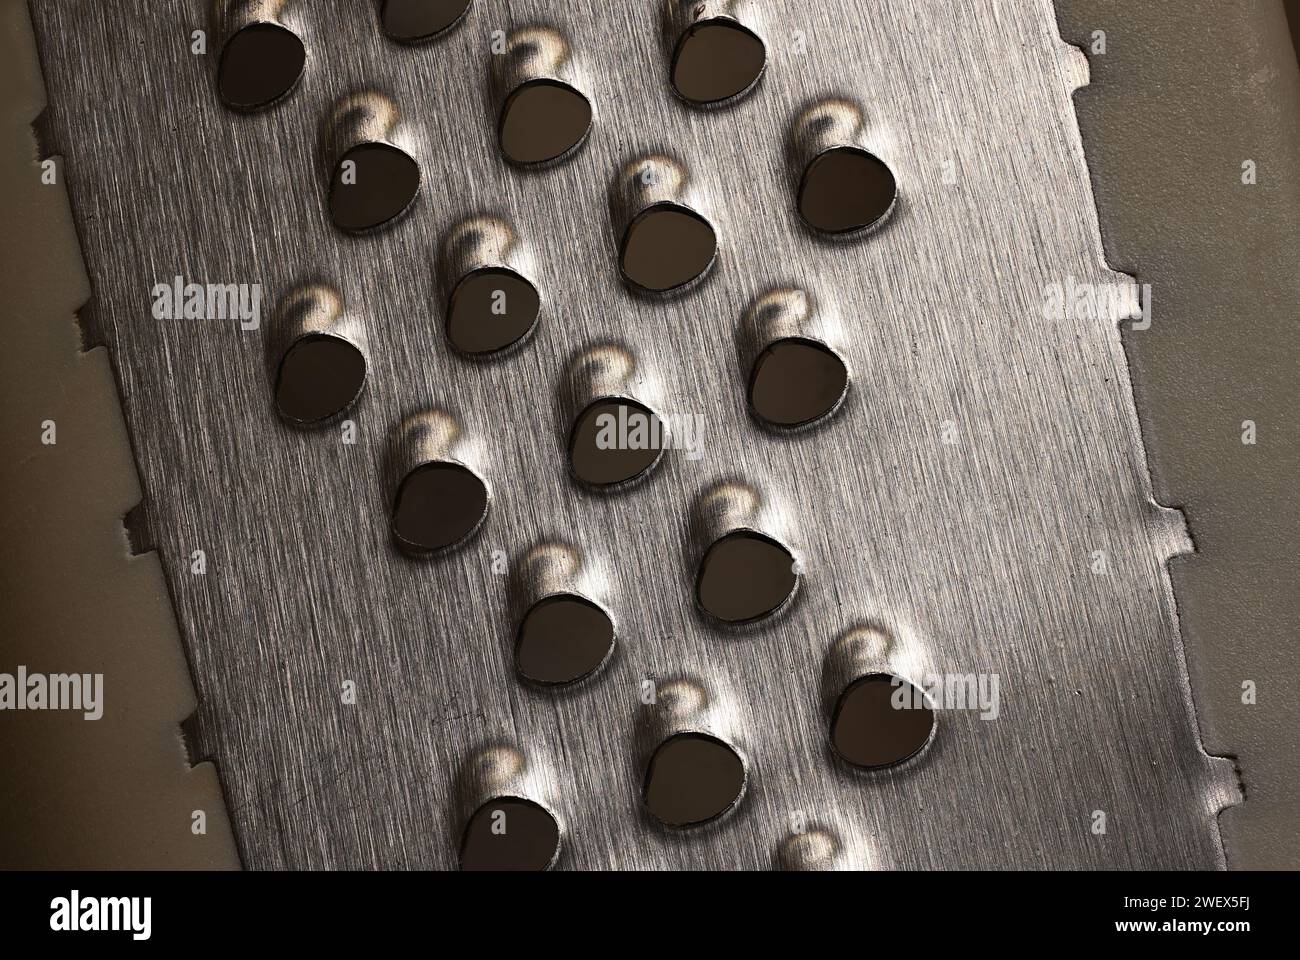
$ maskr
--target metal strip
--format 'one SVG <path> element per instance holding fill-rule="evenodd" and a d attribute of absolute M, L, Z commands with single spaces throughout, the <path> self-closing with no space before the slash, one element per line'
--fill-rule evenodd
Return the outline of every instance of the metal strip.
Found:
<path fill-rule="evenodd" d="M 766 868 L 805 822 L 839 838 L 839 865 L 863 867 L 1221 867 L 1216 812 L 1237 797 L 1229 762 L 1208 759 L 1198 746 L 1165 562 L 1189 546 L 1179 516 L 1153 505 L 1120 336 L 1110 321 L 1044 318 L 1043 289 L 1051 283 L 1108 284 L 1070 93 L 1087 75 L 1082 55 L 1059 39 L 1050 2 L 758 3 L 745 22 L 768 42 L 770 64 L 756 91 L 726 110 L 694 111 L 672 97 L 657 4 L 477 2 L 464 22 L 430 46 L 402 47 L 385 39 L 369 6 L 326 0 L 290 7 L 282 16 L 309 49 L 300 87 L 269 112 L 233 114 L 215 97 L 215 52 L 191 54 L 190 31 L 208 25 L 201 4 L 34 2 L 50 97 L 52 137 L 63 149 L 102 332 L 114 354 L 158 544 L 169 572 L 200 695 L 201 751 L 218 758 L 248 867 L 449 867 L 456 862 L 456 771 L 486 743 L 508 741 L 527 757 L 531 789 L 563 823 L 562 868 Z M 359 442 L 345 446 L 337 425 L 308 433 L 281 424 L 271 404 L 264 337 L 231 321 L 153 320 L 150 290 L 178 275 L 200 283 L 259 283 L 269 303 L 307 282 L 329 283 L 361 322 L 371 374 L 353 418 Z M 887 630 L 900 672 L 999 676 L 1000 718 L 946 709 L 924 754 L 883 774 L 853 775 L 830 758 L 820 684 L 834 641 L 864 622 Z M 704 417 L 704 458 L 670 453 L 648 481 L 613 497 L 581 491 L 565 473 L 561 383 L 567 362 L 584 347 L 613 339 L 637 359 L 636 397 L 657 411 Z M 555 537 L 579 546 L 594 597 L 614 612 L 620 640 L 612 662 L 578 690 L 557 696 L 513 679 L 508 578 L 494 571 L 494 551 L 513 561 Z M 637 796 L 644 762 L 642 680 L 685 676 L 709 691 L 713 720 L 749 761 L 747 794 L 732 815 L 697 832 L 669 832 L 648 819 Z M 789 284 L 816 296 L 826 339 L 853 371 L 849 397 L 827 425 L 787 438 L 760 431 L 746 414 L 737 327 L 754 297 Z M 432 562 L 409 561 L 388 540 L 385 456 L 392 432 L 406 415 L 434 405 L 452 412 L 494 496 L 488 523 L 468 547 Z M 487 211 L 515 223 L 544 302 L 540 326 L 524 347 L 498 363 L 469 363 L 446 345 L 433 267 L 443 237 L 457 222 Z M 694 610 L 692 509 L 705 489 L 736 478 L 762 493 L 766 526 L 794 551 L 804 572 L 796 601 L 773 622 L 727 632 Z M 576 156 L 542 173 L 522 173 L 498 159 L 488 78 L 491 31 L 548 23 L 570 41 L 574 84 L 594 100 L 595 129 Z M 675 157 L 689 172 L 691 203 L 718 228 L 720 259 L 702 285 L 670 301 L 633 297 L 619 280 L 610 186 L 628 161 L 653 152 Z M 886 227 L 853 244 L 818 241 L 798 224 L 786 138 L 801 109 L 832 95 L 862 104 L 862 145 L 893 168 L 901 197 Z M 421 163 L 424 187 L 415 207 L 395 228 L 360 238 L 337 233 L 326 217 L 322 125 L 338 98 L 373 87 L 403 112 L 393 139 Z M 187 558 L 206 550 L 208 574 L 192 576 Z M 356 682 L 357 703 L 340 702 L 343 681 Z"/>

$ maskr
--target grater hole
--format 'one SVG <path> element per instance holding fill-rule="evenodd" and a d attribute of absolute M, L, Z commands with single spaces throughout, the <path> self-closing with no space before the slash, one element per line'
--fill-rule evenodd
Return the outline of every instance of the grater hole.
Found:
<path fill-rule="evenodd" d="M 461 464 L 449 462 L 434 462 L 420 465 L 409 472 L 403 480 L 396 496 L 391 525 L 393 535 L 403 549 L 416 555 L 448 548 L 462 541 L 475 531 L 486 515 L 488 504 L 488 492 L 485 484 L 475 473 Z"/>
<path fill-rule="evenodd" d="M 654 205 L 643 211 L 632 221 L 624 235 L 620 257 L 622 275 L 634 285 L 650 292 L 665 292 L 686 286 L 702 276 L 712 264 L 717 252 L 717 238 L 714 229 L 705 218 L 681 205 L 667 202 Z"/>
<path fill-rule="evenodd" d="M 739 531 L 724 536 L 711 545 L 700 565 L 697 583 L 697 600 L 707 613 L 727 623 L 744 623 L 771 615 L 791 597 L 797 585 L 794 558 L 786 548 L 773 539 L 751 531 Z"/>
<path fill-rule="evenodd" d="M 657 415 L 635 400 L 621 398 L 598 401 L 588 406 L 578 418 L 573 429 L 569 445 L 571 468 L 577 479 L 592 486 L 605 487 L 629 482 L 649 471 L 661 457 L 666 440 L 664 425 Z"/>
<path fill-rule="evenodd" d="M 522 339 L 536 323 L 540 307 L 540 297 L 535 287 L 516 272 L 507 268 L 493 267 L 471 272 L 460 280 L 450 298 L 447 319 L 447 337 L 457 349 L 469 354 L 485 354 L 505 349 Z"/>
<path fill-rule="evenodd" d="M 745 784 L 744 764 L 735 750 L 718 738 L 700 733 L 681 733 L 668 738 L 657 747 L 648 767 L 644 787 L 644 800 L 650 813 L 668 826 L 685 827 L 705 823 L 724 814 L 739 800 Z"/>
<path fill-rule="evenodd" d="M 907 681 L 888 674 L 873 674 L 858 679 L 847 687 L 837 702 L 832 721 L 831 740 L 836 753 L 850 764 L 864 768 L 877 768 L 899 763 L 918 753 L 930 739 L 935 723 L 934 712 L 923 692 Z M 894 705 L 896 695 L 902 706 Z"/>
<path fill-rule="evenodd" d="M 759 418 L 775 426 L 792 427 L 806 424 L 825 416 L 834 410 L 847 390 L 848 372 L 844 363 L 831 349 L 815 341 L 802 338 L 786 338 L 770 344 L 755 361 L 750 381 L 749 396 L 752 409 Z"/>
<path fill-rule="evenodd" d="M 516 662 L 521 675 L 530 681 L 550 685 L 573 683 L 594 673 L 605 662 L 613 648 L 615 638 L 614 627 L 608 615 L 595 604 L 577 595 L 568 594 L 542 599 L 527 612 L 519 628 L 516 647 Z"/>
<path fill-rule="evenodd" d="M 867 151 L 854 147 L 835 147 L 818 155 L 805 170 L 799 192 L 799 212 L 804 221 L 815 230 L 833 234 L 847 233 L 866 228 L 880 221 L 892 209 L 897 193 L 896 180 L 888 165 Z"/>
<path fill-rule="evenodd" d="M 686 101 L 699 105 L 715 104 L 740 96 L 749 90 L 758 82 L 767 60 L 763 41 L 754 33 L 733 20 L 718 18 L 693 25 L 683 34 L 675 52 L 671 75 L 674 89 Z"/>
<path fill-rule="evenodd" d="M 218 68 L 218 89 L 223 102 L 235 110 L 253 110 L 268 106 L 289 93 L 297 83 L 303 71 L 306 55 L 302 41 L 294 32 L 278 24 L 267 22 L 254 22 L 240 29 L 226 42 L 222 50 Z"/>
<path fill-rule="evenodd" d="M 486 802 L 472 815 L 463 834 L 460 853 L 460 867 L 466 871 L 543 871 L 552 866 L 559 853 L 560 835 L 559 826 L 554 817 L 539 804 L 522 798 L 500 797 Z"/>
<path fill-rule="evenodd" d="M 358 233 L 377 228 L 399 217 L 414 201 L 420 185 L 420 168 L 411 156 L 396 146 L 380 142 L 367 142 L 356 145 L 347 151 L 336 165 L 331 182 L 329 204 L 331 219 L 341 229 L 350 233 Z"/>
<path fill-rule="evenodd" d="M 392 39 L 404 42 L 415 42 L 431 39 L 456 24 L 468 10 L 471 0 L 384 0 L 381 15 L 381 22 L 384 32 Z"/>
<path fill-rule="evenodd" d="M 359 349 L 343 338 L 325 334 L 311 334 L 300 338 L 291 345 L 282 358 L 277 372 L 276 403 L 280 414 L 289 421 L 304 425 L 324 421 L 343 412 L 356 400 L 364 385 L 366 373 L 366 360 Z"/>
<path fill-rule="evenodd" d="M 503 155 L 512 162 L 524 165 L 542 164 L 558 160 L 580 145 L 586 137 L 591 126 L 592 108 L 588 99 L 570 85 L 556 80 L 540 79 L 530 81 L 516 88 L 508 97 L 502 109 L 499 124 L 499 137 Z"/>

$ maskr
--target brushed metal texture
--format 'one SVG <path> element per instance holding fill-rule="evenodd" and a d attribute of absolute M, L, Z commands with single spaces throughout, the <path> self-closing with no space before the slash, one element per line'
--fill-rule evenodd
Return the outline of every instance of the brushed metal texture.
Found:
<path fill-rule="evenodd" d="M 748 868 L 829 863 L 853 867 L 1222 867 L 1216 812 L 1239 797 L 1230 764 L 1200 750 L 1165 561 L 1190 547 L 1179 515 L 1153 504 L 1121 341 L 1113 322 L 1042 319 L 1045 283 L 1115 281 L 1104 260 L 1070 93 L 1087 78 L 1083 55 L 1060 40 L 1050 2 L 761 2 L 745 21 L 767 41 L 770 61 L 758 88 L 726 110 L 693 111 L 672 95 L 657 2 L 477 0 L 461 25 L 428 46 L 386 41 L 372 5 L 340 0 L 291 5 L 282 16 L 309 48 L 300 87 L 269 111 L 239 115 L 221 107 L 214 88 L 216 49 L 193 56 L 189 34 L 208 24 L 206 4 L 43 0 L 32 4 L 49 88 L 52 138 L 63 150 L 102 333 L 114 355 L 154 533 L 170 577 L 200 699 L 198 751 L 218 761 L 248 867 L 453 867 L 460 821 L 457 779 L 486 744 L 521 752 L 532 797 L 550 806 L 564 827 L 559 868 Z M 305 282 L 334 286 L 362 329 L 370 379 L 355 409 L 358 443 L 343 445 L 338 426 L 296 431 L 276 418 L 265 371 L 264 336 L 230 321 L 152 319 L 150 289 L 179 275 L 196 282 L 260 283 L 269 307 Z M 1001 717 L 941 710 L 933 742 L 908 764 L 870 775 L 852 774 L 831 758 L 821 683 L 833 645 L 855 627 L 890 635 L 889 661 L 904 672 L 998 674 Z M 658 412 L 704 416 L 704 457 L 670 451 L 649 480 L 609 496 L 583 490 L 567 474 L 561 393 L 566 364 L 584 348 L 612 341 L 636 358 L 635 396 Z M 852 370 L 849 396 L 826 425 L 784 437 L 761 430 L 747 415 L 738 325 L 756 296 L 792 285 L 815 296 L 822 334 Z M 514 679 L 509 571 L 532 547 L 558 539 L 581 549 L 588 593 L 614 615 L 619 644 L 605 669 L 569 693 L 533 689 Z M 450 412 L 493 497 L 487 523 L 466 547 L 429 561 L 408 560 L 390 543 L 385 449 L 401 420 L 429 407 Z M 708 729 L 730 740 L 748 763 L 746 794 L 733 813 L 699 831 L 666 831 L 639 803 L 645 734 L 658 723 L 641 701 L 643 679 L 692 681 L 707 692 Z M 469 362 L 446 344 L 435 261 L 453 225 L 483 213 L 510 221 L 544 306 L 533 338 L 499 362 Z M 595 104 L 594 130 L 575 156 L 541 172 L 509 168 L 495 146 L 489 35 L 540 22 L 569 40 L 573 81 Z M 695 610 L 693 512 L 706 489 L 736 479 L 761 493 L 764 529 L 792 550 L 803 568 L 796 597 L 773 622 L 726 631 Z M 858 141 L 895 171 L 900 196 L 887 224 L 854 243 L 817 240 L 798 222 L 787 136 L 801 110 L 828 96 L 857 101 L 866 120 Z M 609 190 L 628 162 L 661 153 L 689 171 L 687 201 L 718 229 L 719 258 L 703 283 L 671 300 L 633 296 L 620 280 Z M 422 165 L 422 194 L 393 228 L 357 238 L 337 232 L 326 217 L 323 125 L 339 99 L 372 88 L 390 96 L 402 113 L 392 139 Z M 194 549 L 208 552 L 207 576 L 188 572 Z M 1095 550 L 1107 553 L 1108 575 L 1091 572 Z M 356 682 L 357 703 L 341 702 L 343 681 Z"/>

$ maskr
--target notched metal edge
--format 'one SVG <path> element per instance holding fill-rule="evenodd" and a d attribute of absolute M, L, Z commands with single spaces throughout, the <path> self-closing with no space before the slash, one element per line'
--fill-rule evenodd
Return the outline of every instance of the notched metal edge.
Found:
<path fill-rule="evenodd" d="M 1123 404 L 1131 432 L 1137 441 L 1136 479 L 1143 494 L 1150 528 L 1159 535 L 1164 550 L 1155 557 L 1160 567 L 1160 583 L 1168 601 L 1169 613 L 1177 640 L 1175 647 L 1180 687 L 1196 746 L 1204 761 L 1209 781 L 1204 799 L 1207 819 L 1215 837 L 1219 869 L 1227 869 L 1227 854 L 1220 822 L 1222 812 L 1246 800 L 1246 785 L 1240 769 L 1231 756 L 1211 754 L 1206 750 L 1201 715 L 1191 684 L 1188 647 L 1181 622 L 1178 600 L 1172 586 L 1171 563 L 1196 552 L 1186 516 L 1180 506 L 1160 504 L 1156 499 L 1145 428 L 1135 388 L 1136 372 L 1121 331 L 1123 324 L 1133 317 L 1112 319 L 1125 363 L 1126 382 L 1124 386 L 1127 402 Z M 1079 157 L 1083 166 L 1092 200 L 1088 235 L 1093 240 L 1095 262 L 1117 283 L 1141 292 L 1139 265 L 1125 264 L 1123 271 L 1112 266 L 1107 257 L 1094 183 L 1076 107 L 1076 96 L 1091 84 L 1091 64 L 1084 46 L 1070 42 L 1062 33 L 1057 0 L 1051 0 L 1056 16 L 1057 43 L 1055 60 L 1063 82 L 1062 88 L 1069 102 L 1069 114 L 1074 124 Z"/>
<path fill-rule="evenodd" d="M 35 146 L 32 164 L 39 168 L 46 160 L 55 160 L 60 184 L 59 195 L 69 211 L 68 220 L 76 239 L 78 268 L 88 291 L 72 314 L 79 333 L 82 355 L 103 350 L 118 401 L 119 413 L 127 441 L 136 486 L 141 490 L 141 499 L 119 517 L 125 548 L 124 562 L 128 564 L 143 559 L 156 565 L 166 593 L 166 614 L 185 666 L 189 711 L 174 721 L 176 738 L 186 774 L 210 766 L 223 804 L 221 817 L 227 825 L 240 865 L 248 861 L 231 813 L 230 796 L 217 758 L 208 752 L 202 728 L 199 684 L 190 651 L 190 643 L 184 638 L 176 602 L 176 588 L 151 531 L 148 502 L 150 498 L 142 480 L 136 441 L 125 409 L 126 399 L 115 354 L 107 345 L 93 285 L 85 264 L 81 220 L 71 193 L 66 189 L 67 151 L 51 152 L 56 144 L 52 119 L 56 107 L 48 99 L 42 50 L 28 16 L 28 28 L 33 35 L 36 66 L 45 103 L 29 124 Z"/>

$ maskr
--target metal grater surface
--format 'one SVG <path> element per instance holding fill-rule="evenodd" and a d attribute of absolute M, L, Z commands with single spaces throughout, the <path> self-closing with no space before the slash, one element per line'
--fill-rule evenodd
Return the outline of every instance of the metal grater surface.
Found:
<path fill-rule="evenodd" d="M 289 4 L 280 16 L 308 49 L 301 83 L 266 111 L 232 112 L 216 96 L 218 35 L 206 3 L 37 0 L 31 4 L 48 87 L 50 141 L 62 154 L 94 294 L 87 313 L 113 355 L 143 480 L 147 526 L 167 569 L 200 700 L 191 753 L 216 759 L 248 868 L 454 868 L 465 818 L 492 777 L 551 811 L 563 830 L 557 868 L 1220 868 L 1217 811 L 1239 799 L 1230 763 L 1200 749 L 1165 562 L 1190 547 L 1180 515 L 1153 504 L 1124 353 L 1113 321 L 1043 319 L 1043 288 L 1055 282 L 1110 284 L 1070 95 L 1088 74 L 1083 54 L 1061 42 L 1050 0 L 752 2 L 743 16 L 768 47 L 768 69 L 756 90 L 725 109 L 691 109 L 670 91 L 662 6 L 653 0 L 476 0 L 462 23 L 429 44 L 397 45 L 381 33 L 375 4 L 344 0 Z M 939 709 L 932 741 L 905 764 L 866 773 L 848 768 L 828 746 L 828 684 L 845 675 L 844 637 L 871 638 L 861 655 L 892 674 L 998 676 L 999 717 Z M 568 474 L 566 370 L 577 353 L 610 343 L 636 364 L 627 391 L 656 411 L 703 418 L 702 458 L 671 450 L 643 483 L 610 494 L 586 490 Z M 790 286 L 815 302 L 817 330 L 852 373 L 845 403 L 817 428 L 785 434 L 760 427 L 747 410 L 743 315 L 760 294 Z M 454 225 L 481 213 L 508 220 L 543 304 L 535 334 L 501 359 L 469 361 L 447 345 L 439 251 Z M 295 430 L 276 415 L 272 395 L 273 306 L 307 283 L 335 288 L 370 366 L 350 445 L 340 423 Z M 570 45 L 569 78 L 594 106 L 592 134 L 575 155 L 538 173 L 502 162 L 491 78 L 493 32 L 549 25 Z M 464 547 L 423 561 L 401 554 L 390 537 L 392 438 L 406 416 L 441 409 L 460 427 L 458 456 L 484 476 L 492 496 L 486 523 Z M 894 170 L 899 200 L 884 227 L 851 242 L 819 240 L 797 217 L 790 130 L 803 110 L 830 97 L 861 106 L 859 142 Z M 683 195 L 718 231 L 718 260 L 701 284 L 672 298 L 635 296 L 619 276 L 616 177 L 644 155 L 670 157 L 690 176 Z M 521 596 L 541 588 L 518 574 L 523 556 L 542 543 L 566 543 L 582 561 L 581 587 L 614 617 L 617 649 L 601 671 L 570 690 L 521 683 L 512 652 Z M 357 237 L 337 231 L 326 214 L 328 118 L 340 98 L 374 89 L 401 109 L 390 138 L 421 165 L 416 205 L 389 229 Z M 695 607 L 695 574 L 711 520 L 698 520 L 702 495 L 724 482 L 757 497 L 751 519 L 798 558 L 798 593 L 775 617 L 739 628 L 720 626 Z M 723 818 L 696 829 L 668 829 L 646 813 L 641 794 L 649 749 L 673 725 L 666 690 L 692 726 L 729 742 L 746 762 L 745 794 Z M 151 290 L 178 275 L 195 282 L 260 284 L 265 304 L 257 331 L 230 320 L 154 320 Z M 194 29 L 212 35 L 206 55 L 190 52 Z M 191 573 L 193 551 L 205 551 L 207 574 Z"/>

